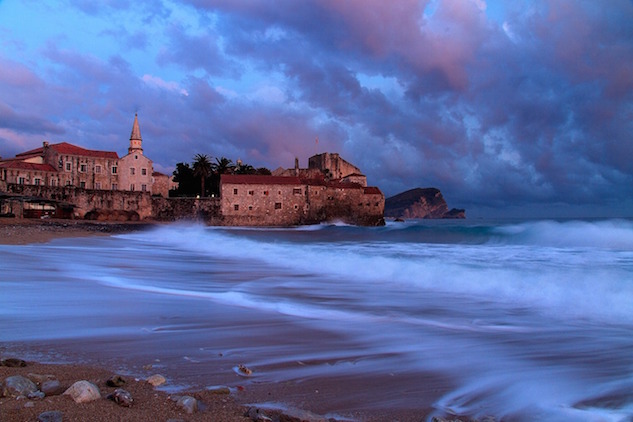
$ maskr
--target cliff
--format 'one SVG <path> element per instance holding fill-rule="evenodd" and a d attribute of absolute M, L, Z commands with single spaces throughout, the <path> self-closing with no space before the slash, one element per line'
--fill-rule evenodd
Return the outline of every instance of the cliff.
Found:
<path fill-rule="evenodd" d="M 435 188 L 416 188 L 401 193 L 386 199 L 384 213 L 385 217 L 409 219 L 432 219 L 465 218 L 465 210 L 461 209 L 453 209 L 449 210 L 441 192 Z"/>

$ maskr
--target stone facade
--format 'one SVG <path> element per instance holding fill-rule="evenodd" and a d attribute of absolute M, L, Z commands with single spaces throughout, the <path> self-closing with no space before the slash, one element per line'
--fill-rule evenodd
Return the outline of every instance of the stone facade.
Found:
<path fill-rule="evenodd" d="M 378 188 L 361 186 L 360 184 L 287 176 L 223 175 L 221 179 L 220 206 L 224 224 L 238 226 L 289 226 L 324 222 L 340 221 L 351 224 L 372 226 L 384 224 L 383 216 L 384 208 L 384 196 Z"/>
<path fill-rule="evenodd" d="M 142 142 L 137 115 L 135 117 L 127 155 L 120 158 L 116 152 L 106 151 L 90 150 L 64 142 L 55 144 L 44 142 L 42 147 L 19 154 L 14 159 L 0 160 L 0 181 L 11 184 L 57 187 L 74 187 L 82 189 L 102 191 L 141 191 L 159 195 L 168 196 L 168 184 L 164 183 L 154 186 L 153 169 L 153 162 L 143 155 Z"/>

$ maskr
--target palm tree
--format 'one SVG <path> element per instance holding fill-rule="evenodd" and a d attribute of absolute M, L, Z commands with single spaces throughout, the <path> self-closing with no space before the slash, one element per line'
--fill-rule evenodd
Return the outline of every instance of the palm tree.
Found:
<path fill-rule="evenodd" d="M 226 174 L 232 171 L 234 167 L 233 162 L 229 159 L 225 157 L 220 157 L 222 158 L 216 158 L 216 163 L 213 164 L 213 172 L 219 175 L 224 174 Z"/>
<path fill-rule="evenodd" d="M 206 154 L 197 154 L 194 159 L 193 168 L 193 173 L 195 177 L 200 177 L 201 183 L 201 196 L 205 197 L 205 182 L 208 177 L 212 174 L 212 165 L 209 158 Z"/>

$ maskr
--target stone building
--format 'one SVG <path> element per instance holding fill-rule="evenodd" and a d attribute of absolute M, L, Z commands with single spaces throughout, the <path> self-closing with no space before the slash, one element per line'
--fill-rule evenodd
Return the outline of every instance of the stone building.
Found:
<path fill-rule="evenodd" d="M 89 150 L 66 142 L 51 144 L 45 141 L 41 147 L 18 154 L 12 159 L 0 160 L 0 183 L 13 184 L 58 187 L 72 187 L 89 190 L 138 191 L 167 196 L 169 183 L 162 182 L 154 186 L 154 174 L 152 161 L 143 154 L 142 141 L 137 114 L 135 116 L 128 150 L 128 154 L 120 158 L 116 152 L 110 151 Z"/>
<path fill-rule="evenodd" d="M 220 208 L 225 225 L 274 226 L 284 226 L 319 223 L 326 221 L 341 221 L 346 223 L 371 226 L 384 224 L 384 195 L 377 187 L 366 187 L 366 177 L 360 173 L 359 169 L 344 160 L 337 154 L 324 153 L 310 158 L 308 169 L 300 169 L 296 159 L 294 169 L 278 169 L 270 176 L 242 175 L 221 175 Z"/>

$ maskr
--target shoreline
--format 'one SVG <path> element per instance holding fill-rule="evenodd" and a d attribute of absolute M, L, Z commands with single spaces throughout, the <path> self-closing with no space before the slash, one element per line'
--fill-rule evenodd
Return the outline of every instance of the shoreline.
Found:
<path fill-rule="evenodd" d="M 0 244 L 7 245 L 26 245 L 34 243 L 45 243 L 58 238 L 67 238 L 97 236 L 102 236 L 146 230 L 157 226 L 162 223 L 151 221 L 127 222 L 62 219 L 22 219 L 1 217 L 0 222 Z"/>

